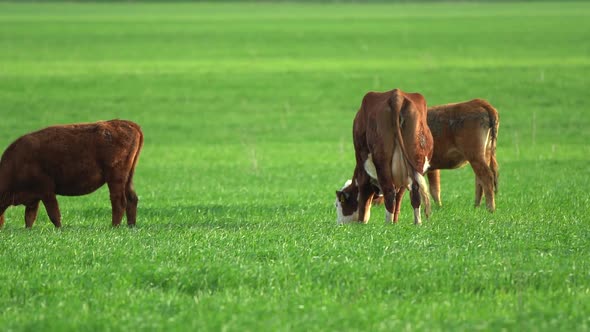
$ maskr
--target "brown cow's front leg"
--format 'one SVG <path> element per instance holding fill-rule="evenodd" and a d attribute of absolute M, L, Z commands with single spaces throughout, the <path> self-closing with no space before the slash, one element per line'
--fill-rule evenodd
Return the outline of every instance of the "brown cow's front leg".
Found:
<path fill-rule="evenodd" d="M 355 172 L 356 178 L 352 180 L 355 181 L 358 189 L 358 221 L 365 224 L 369 222 L 370 216 L 370 210 L 374 193 L 373 187 L 370 182 L 370 176 L 363 170 L 359 170 L 361 171 Z"/>
<path fill-rule="evenodd" d="M 359 187 L 359 192 L 358 211 L 359 211 L 358 215 L 359 221 L 365 224 L 369 222 L 370 216 L 370 211 L 372 200 L 374 193 L 373 189 L 369 183 Z"/>
<path fill-rule="evenodd" d="M 410 195 L 411 199 L 411 203 L 414 210 L 414 221 L 415 225 L 420 225 L 421 223 L 420 206 L 421 202 L 421 198 L 417 181 L 413 181 L 413 183 L 411 187 Z"/>
<path fill-rule="evenodd" d="M 25 224 L 26 228 L 31 228 L 33 225 L 37 217 L 39 204 L 40 200 L 36 200 L 26 205 L 25 212 Z"/>
<path fill-rule="evenodd" d="M 57 228 L 61 227 L 61 215 L 60 213 L 58 203 L 55 194 L 50 194 L 42 199 L 42 201 L 45 207 L 47 213 L 51 221 L 54 225 Z M 29 227 L 31 226 L 26 226 Z"/>
<path fill-rule="evenodd" d="M 432 170 L 427 172 L 427 176 L 428 178 L 431 196 L 432 196 L 437 204 L 437 205 L 442 206 L 440 195 L 440 170 Z"/>

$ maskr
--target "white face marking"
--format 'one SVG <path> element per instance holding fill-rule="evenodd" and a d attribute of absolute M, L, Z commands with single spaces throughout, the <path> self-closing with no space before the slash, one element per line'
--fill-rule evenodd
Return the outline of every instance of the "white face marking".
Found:
<path fill-rule="evenodd" d="M 336 204 L 335 202 L 337 213 L 337 224 L 347 224 L 355 221 L 358 220 L 358 210 L 348 216 L 345 216 L 342 211 L 342 207 L 340 202 L 336 198 Z"/>
<path fill-rule="evenodd" d="M 342 206 L 339 200 L 337 198 L 335 201 L 335 205 L 337 212 L 337 224 L 345 224 L 358 220 L 358 210 L 350 215 L 346 216 L 344 215 L 342 210 Z M 345 182 L 343 186 L 340 190 L 342 190 L 352 184 L 352 179 L 351 181 L 350 179 Z"/>

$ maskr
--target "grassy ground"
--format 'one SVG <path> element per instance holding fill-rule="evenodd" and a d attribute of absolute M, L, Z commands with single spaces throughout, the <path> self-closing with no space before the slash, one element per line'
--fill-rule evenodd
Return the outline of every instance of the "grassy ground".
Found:
<path fill-rule="evenodd" d="M 24 230 L 24 207 L 9 208 L 5 227 L 0 232 L 0 329 L 4 330 L 306 330 L 406 330 L 512 330 L 581 331 L 590 329 L 590 289 L 589 142 L 590 4 L 557 2 L 534 4 L 422 4 L 418 5 L 178 4 L 0 4 L 0 145 L 2 149 L 21 134 L 52 124 L 118 118 L 132 119 L 143 127 L 146 140 L 134 181 L 140 198 L 137 229 L 111 229 L 108 192 L 103 188 L 89 197 L 60 197 L 64 228 L 56 232 L 43 211 L 32 230 Z M 336 227 L 333 194 L 352 173 L 354 161 L 351 134 L 352 120 L 365 91 L 396 88 L 423 93 L 431 105 L 481 97 L 496 105 L 501 115 L 498 152 L 501 178 L 496 214 L 473 209 L 474 181 L 470 168 L 442 172 L 443 204 L 422 227 L 414 227 L 407 197 L 398 226 L 383 225 L 384 207 L 374 207 L 370 224 L 363 226 Z"/>

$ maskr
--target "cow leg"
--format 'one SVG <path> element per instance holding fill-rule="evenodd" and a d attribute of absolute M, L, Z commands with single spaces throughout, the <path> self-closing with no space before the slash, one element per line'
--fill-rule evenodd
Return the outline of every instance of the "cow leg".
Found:
<path fill-rule="evenodd" d="M 437 205 L 442 206 L 441 200 L 440 197 L 440 170 L 432 170 L 427 172 L 427 176 L 428 178 L 431 196 L 432 196 L 437 204 Z"/>
<path fill-rule="evenodd" d="M 476 176 L 476 180 L 483 189 L 486 199 L 486 203 L 487 209 L 491 212 L 495 212 L 494 187 L 494 183 L 493 174 L 488 165 L 485 161 L 481 160 L 478 160 L 470 162 Z"/>
<path fill-rule="evenodd" d="M 57 200 L 55 194 L 49 194 L 42 199 L 42 201 L 45 207 L 47 213 L 51 221 L 57 229 L 61 227 L 61 216 Z M 27 225 L 27 227 L 31 227 L 29 226 Z"/>
<path fill-rule="evenodd" d="M 358 221 L 366 224 L 370 218 L 370 210 L 372 203 L 372 199 L 374 195 L 374 190 L 372 186 L 370 177 L 364 170 L 360 170 L 355 172 L 355 178 L 352 180 L 356 183 L 358 190 Z"/>
<path fill-rule="evenodd" d="M 126 195 L 127 201 L 126 210 L 127 224 L 131 227 L 135 226 L 136 222 L 136 215 L 138 202 L 138 198 L 134 189 L 131 181 L 129 181 L 126 190 Z"/>
<path fill-rule="evenodd" d="M 8 206 L 0 206 L 0 228 L 2 228 L 4 226 L 5 218 L 4 214 Z"/>
<path fill-rule="evenodd" d="M 359 187 L 358 215 L 359 221 L 365 224 L 369 222 L 370 216 L 370 210 L 373 196 L 374 192 L 370 184 L 364 185 Z"/>
<path fill-rule="evenodd" d="M 385 223 L 389 223 L 394 222 L 394 218 L 396 199 L 396 192 L 394 187 L 393 182 L 391 171 L 391 155 L 388 159 L 386 155 L 383 159 L 379 160 L 374 160 L 375 167 L 379 183 L 383 196 L 386 210 L 385 219 Z"/>
<path fill-rule="evenodd" d="M 40 200 L 36 200 L 26 205 L 25 212 L 25 222 L 26 228 L 31 228 L 33 225 L 37 217 L 38 209 Z"/>
<path fill-rule="evenodd" d="M 115 181 L 109 181 L 108 185 L 112 207 L 112 226 L 115 227 L 119 226 L 126 210 L 127 200 L 125 186 L 125 181 L 117 180 Z"/>
<path fill-rule="evenodd" d="M 498 169 L 498 165 L 497 161 L 495 157 L 495 153 L 494 152 L 490 152 L 490 162 L 488 163 L 493 175 L 494 190 L 494 194 L 497 194 L 498 190 L 498 180 L 499 174 Z"/>
<path fill-rule="evenodd" d="M 420 206 L 421 202 L 421 198 L 419 188 L 417 181 L 413 181 L 411 188 L 410 195 L 411 199 L 411 203 L 414 210 L 414 221 L 415 225 L 420 225 L 421 223 Z"/>
<path fill-rule="evenodd" d="M 477 176 L 475 178 L 475 201 L 474 203 L 475 207 L 479 207 L 480 206 L 483 194 L 483 188 L 479 182 Z"/>
<path fill-rule="evenodd" d="M 396 194 L 395 208 L 394 219 L 394 223 L 397 223 L 398 221 L 399 216 L 400 212 L 401 204 L 406 189 L 403 187 L 401 188 L 400 188 Z"/>
<path fill-rule="evenodd" d="M 396 190 L 392 189 L 387 191 L 384 194 L 384 201 L 386 210 L 385 219 L 385 223 L 390 223 L 394 222 L 395 206 L 396 203 L 395 198 L 395 191 Z"/>

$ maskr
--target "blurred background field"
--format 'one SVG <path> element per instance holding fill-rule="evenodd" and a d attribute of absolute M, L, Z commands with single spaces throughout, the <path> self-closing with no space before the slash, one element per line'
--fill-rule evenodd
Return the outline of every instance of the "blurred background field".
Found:
<path fill-rule="evenodd" d="M 137 229 L 110 229 L 110 205 L 106 188 L 86 197 L 59 197 L 65 228 L 55 232 L 43 210 L 32 230 L 24 230 L 24 207 L 9 208 L 5 227 L 0 232 L 0 325 L 5 330 L 195 330 L 590 330 L 590 298 L 589 144 L 590 4 L 582 2 L 340 3 L 107 3 L 0 3 L 0 147 L 4 148 L 20 135 L 53 124 L 124 118 L 136 121 L 144 129 L 145 143 L 134 181 L 140 200 Z M 498 151 L 500 187 L 495 214 L 473 209 L 474 179 L 470 167 L 442 173 L 442 205 L 422 227 L 414 228 L 407 198 L 398 225 L 383 225 L 383 207 L 374 207 L 371 222 L 365 226 L 336 227 L 333 194 L 353 172 L 352 120 L 365 93 L 396 88 L 423 93 L 430 105 L 485 98 L 500 112 Z"/>

